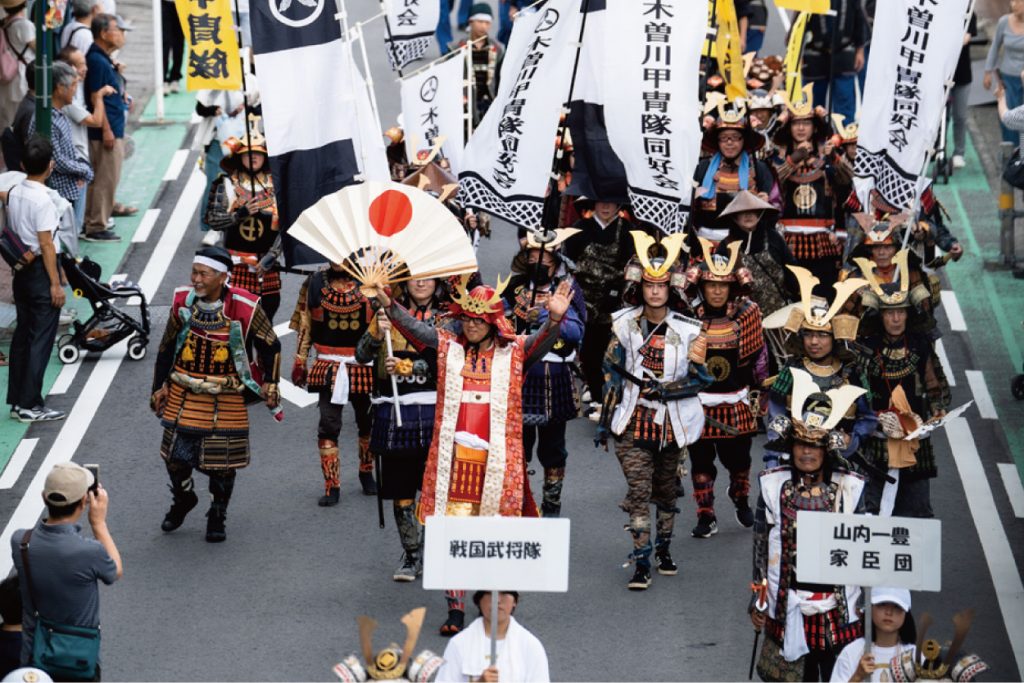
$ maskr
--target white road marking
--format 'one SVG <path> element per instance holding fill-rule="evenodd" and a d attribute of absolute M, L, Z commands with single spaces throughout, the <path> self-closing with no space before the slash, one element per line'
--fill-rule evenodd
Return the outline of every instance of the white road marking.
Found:
<path fill-rule="evenodd" d="M 181 174 L 190 151 L 188 148 L 177 150 L 172 156 L 171 160 L 165 173 L 162 180 L 168 182 L 172 182 L 178 179 Z"/>
<path fill-rule="evenodd" d="M 48 394 L 49 395 L 60 395 L 66 393 L 73 382 L 82 363 L 81 358 L 73 364 L 63 366 Z"/>
<path fill-rule="evenodd" d="M 138 282 L 148 302 L 152 303 L 158 288 L 176 252 L 179 244 L 191 222 L 197 206 L 205 188 L 206 177 L 196 169 L 194 169 L 180 196 L 177 204 L 171 214 L 149 261 Z"/>
<path fill-rule="evenodd" d="M 25 466 L 30 459 L 33 452 L 39 440 L 38 438 L 27 438 L 21 440 L 3 472 L 0 476 L 0 490 L 5 490 L 13 488 Z"/>
<path fill-rule="evenodd" d="M 950 387 L 956 386 L 956 382 L 955 375 L 945 350 L 944 345 L 941 339 L 936 341 L 935 348 L 941 365 Z"/>
<path fill-rule="evenodd" d="M 0 548 L 10 548 L 10 540 L 15 530 L 33 526 L 44 508 L 41 493 L 46 476 L 55 464 L 70 461 L 74 456 L 113 382 L 127 351 L 127 339 L 105 351 L 97 362 L 48 453 L 39 466 L 25 493 L 0 536 Z M 151 300 L 167 270 L 196 208 L 205 185 L 205 177 L 197 171 L 190 178 L 140 279 L 147 297 Z M 10 553 L 0 552 L 0 576 L 8 575 L 13 566 Z"/>
<path fill-rule="evenodd" d="M 279 382 L 279 391 L 282 397 L 289 402 L 294 404 L 301 408 L 305 408 L 319 401 L 317 395 L 306 391 L 305 389 L 301 389 L 288 380 L 282 378 Z"/>
<path fill-rule="evenodd" d="M 997 419 L 997 413 L 982 372 L 974 370 L 967 370 L 965 373 L 981 417 L 987 419 Z"/>
<path fill-rule="evenodd" d="M 161 213 L 161 209 L 149 209 L 144 214 L 137 229 L 132 238 L 132 243 L 141 243 L 146 242 Z"/>
<path fill-rule="evenodd" d="M 945 310 L 952 331 L 964 332 L 968 330 L 963 314 L 956 296 L 954 292 L 950 290 L 941 290 L 941 299 L 942 305 Z"/>
<path fill-rule="evenodd" d="M 276 335 L 280 338 L 288 335 L 294 332 L 289 326 L 291 321 L 287 321 L 285 322 L 279 323 L 273 328 Z"/>
<path fill-rule="evenodd" d="M 951 419 L 945 430 L 967 500 L 990 572 L 1010 644 L 1013 650 L 1021 680 L 1024 680 L 1024 587 L 1004 528 L 1001 523 L 992 492 L 966 418 Z"/>
<path fill-rule="evenodd" d="M 125 273 L 119 273 L 115 274 L 109 278 L 108 285 L 109 286 L 113 287 L 114 284 L 124 281 L 128 279 L 128 275 Z"/>
<path fill-rule="evenodd" d="M 1018 518 L 1024 518 L 1024 488 L 1016 465 L 1008 463 L 999 463 L 998 466 L 1014 515 Z"/>

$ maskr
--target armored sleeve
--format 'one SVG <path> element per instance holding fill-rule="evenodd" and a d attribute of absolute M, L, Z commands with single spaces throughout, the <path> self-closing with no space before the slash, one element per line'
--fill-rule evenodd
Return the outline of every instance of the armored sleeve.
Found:
<path fill-rule="evenodd" d="M 561 326 L 567 322 L 564 318 L 556 329 L 552 329 L 549 324 L 542 325 L 540 329 L 524 339 L 524 372 L 550 352 L 559 338 Z"/>
<path fill-rule="evenodd" d="M 365 364 L 370 362 L 376 359 L 382 345 L 382 340 L 377 339 L 375 335 L 379 330 L 376 315 L 357 344 L 355 356 L 357 362 Z"/>
<path fill-rule="evenodd" d="M 236 215 L 232 212 L 225 184 L 230 181 L 225 174 L 219 174 L 211 185 L 207 200 L 207 210 L 203 220 L 212 230 L 223 231 L 237 224 Z"/>
<path fill-rule="evenodd" d="M 182 325 L 181 321 L 172 308 L 163 336 L 160 343 L 155 363 L 152 393 L 157 391 L 166 383 L 174 364 L 177 339 Z"/>
<path fill-rule="evenodd" d="M 437 348 L 439 337 L 437 329 L 432 325 L 418 320 L 413 316 L 400 304 L 393 300 L 388 311 L 388 315 L 393 325 L 414 348 L 418 352 L 422 351 L 427 348 Z"/>
<path fill-rule="evenodd" d="M 311 344 L 311 317 L 308 300 L 308 293 L 312 275 L 305 280 L 301 287 L 296 305 L 289 324 L 289 328 L 297 333 L 296 358 L 302 361 L 306 361 Z"/>
<path fill-rule="evenodd" d="M 753 531 L 753 567 L 752 576 L 754 583 L 760 584 L 762 580 L 767 578 L 769 547 L 768 539 L 770 527 L 767 521 L 766 504 L 763 495 L 759 494 L 756 507 Z"/>
<path fill-rule="evenodd" d="M 249 338 L 253 345 L 259 365 L 263 372 L 265 383 L 277 384 L 280 377 L 280 365 L 281 345 L 271 322 L 261 306 L 257 306 L 249 329 Z"/>

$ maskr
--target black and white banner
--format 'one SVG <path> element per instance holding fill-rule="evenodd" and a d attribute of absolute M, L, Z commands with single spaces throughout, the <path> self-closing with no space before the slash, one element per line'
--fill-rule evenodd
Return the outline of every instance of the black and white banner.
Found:
<path fill-rule="evenodd" d="M 860 118 L 860 136 L 854 168 L 856 190 L 863 206 L 868 206 L 870 191 L 875 189 L 884 201 L 899 209 L 910 209 L 919 195 L 921 178 L 928 154 L 935 142 L 947 95 L 947 85 L 955 70 L 967 24 L 971 0 L 888 0 L 877 4 L 868 69 Z"/>
<path fill-rule="evenodd" d="M 465 144 L 465 107 L 464 103 L 467 48 L 463 48 L 444 61 L 435 64 L 419 73 L 401 80 L 401 104 L 407 157 L 412 160 L 418 151 L 432 147 L 437 137 L 445 137 L 441 152 L 449 161 L 452 170 L 456 175 L 462 168 L 462 157 Z"/>
<path fill-rule="evenodd" d="M 701 49 L 706 36 L 707 4 L 683 0 L 648 0 L 644 2 L 609 2 L 604 12 L 602 44 L 615 46 L 595 53 L 602 61 L 598 72 L 603 89 L 601 96 L 609 141 L 625 168 L 630 202 L 637 217 L 671 233 L 681 229 L 687 217 L 692 190 L 692 177 L 699 159 L 701 132 L 699 122 L 698 77 Z M 588 23 L 586 42 L 596 39 Z"/>
<path fill-rule="evenodd" d="M 460 196 L 465 205 L 501 217 L 518 226 L 532 228 L 540 225 L 544 198 L 548 186 L 561 108 L 568 96 L 581 21 L 580 0 L 551 0 L 535 12 L 523 13 L 516 19 L 501 71 L 499 93 L 465 148 L 460 176 Z"/>
<path fill-rule="evenodd" d="M 384 38 L 390 65 L 395 69 L 401 69 L 411 62 L 421 58 L 427 51 L 438 25 L 440 16 L 440 0 L 382 0 L 389 34 Z"/>
<path fill-rule="evenodd" d="M 280 223 L 285 232 L 303 211 L 324 196 L 366 177 L 387 179 L 387 167 L 381 138 L 372 131 L 380 129 L 374 118 L 365 81 L 352 60 L 350 46 L 343 41 L 334 0 L 269 0 L 252 5 L 251 23 L 256 66 L 260 79 L 263 119 Z M 323 257 L 284 235 L 285 263 L 294 265 L 323 262 Z"/>

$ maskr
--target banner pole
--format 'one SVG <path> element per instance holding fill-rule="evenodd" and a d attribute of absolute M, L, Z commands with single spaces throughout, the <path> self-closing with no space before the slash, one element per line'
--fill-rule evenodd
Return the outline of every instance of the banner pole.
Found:
<path fill-rule="evenodd" d="M 251 134 L 249 117 L 251 111 L 247 96 L 246 61 L 242 55 L 242 37 L 240 17 L 239 0 L 234 0 L 235 26 L 237 40 L 239 47 L 239 57 L 241 69 L 242 94 L 243 104 L 243 111 L 245 123 L 245 131 L 247 140 L 247 144 L 251 144 L 252 139 Z M 250 188 L 253 200 L 256 195 L 255 179 L 256 173 L 250 170 L 248 173 L 250 180 Z M 265 163 L 270 163 L 268 158 Z M 263 172 L 268 172 L 265 168 Z"/>
<path fill-rule="evenodd" d="M 384 15 L 384 23 L 386 35 L 386 41 L 392 61 L 392 65 L 397 73 L 400 79 L 403 77 L 402 66 L 399 65 L 398 54 L 397 48 L 395 47 L 394 40 L 388 16 L 391 0 L 381 0 L 381 5 Z"/>
<path fill-rule="evenodd" d="M 152 24 L 153 29 L 154 93 L 156 100 L 156 118 L 158 123 L 162 123 L 165 115 L 163 84 L 164 72 L 162 42 L 162 0 L 152 0 L 151 9 L 153 15 Z M 185 48 L 189 47 L 186 42 Z"/>
<path fill-rule="evenodd" d="M 871 600 L 872 588 L 869 586 L 863 588 L 864 594 L 864 634 L 865 644 L 864 655 L 872 654 L 873 629 L 872 612 L 872 605 Z"/>
<path fill-rule="evenodd" d="M 490 611 L 491 631 L 490 664 L 492 667 L 496 666 L 497 656 L 498 624 L 498 604 L 500 597 L 500 592 L 496 590 L 491 590 L 491 607 Z"/>

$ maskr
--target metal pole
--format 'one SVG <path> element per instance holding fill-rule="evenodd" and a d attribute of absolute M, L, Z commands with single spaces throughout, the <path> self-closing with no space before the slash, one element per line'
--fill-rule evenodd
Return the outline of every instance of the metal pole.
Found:
<path fill-rule="evenodd" d="M 872 654 L 873 629 L 871 595 L 872 590 L 871 587 L 864 587 L 864 633 L 865 645 L 864 654 Z"/>
<path fill-rule="evenodd" d="M 1015 191 L 1011 185 L 1001 178 L 1000 183 L 999 208 L 1000 222 L 1000 260 L 1005 265 L 1012 266 L 1016 263 L 1015 248 Z M 1003 140 L 1000 145 L 1001 168 L 1005 168 L 1014 151 L 1014 144 Z"/>
<path fill-rule="evenodd" d="M 50 82 L 51 74 L 52 48 L 50 43 L 52 34 L 46 24 L 46 13 L 49 3 L 45 0 L 36 0 L 35 7 L 37 13 L 35 18 L 36 36 L 35 85 L 35 133 L 47 139 L 51 137 L 51 103 L 52 89 Z"/>
<path fill-rule="evenodd" d="M 156 116 L 157 122 L 163 122 L 165 115 L 163 84 L 165 67 L 163 63 L 162 34 L 162 0 L 152 0 L 151 4 L 153 33 L 153 59 L 154 69 L 153 73 L 154 81 L 154 93 L 156 100 Z"/>
<path fill-rule="evenodd" d="M 500 597 L 500 592 L 496 590 L 491 590 L 491 607 L 490 611 L 491 633 L 490 662 L 490 666 L 496 666 L 497 660 L 498 621 L 498 604 Z"/>
<path fill-rule="evenodd" d="M 242 56 L 242 35 L 240 21 L 240 10 L 238 0 L 234 0 L 235 26 L 238 45 L 241 73 L 243 111 L 246 139 L 246 144 L 251 144 L 252 138 L 250 127 L 250 107 L 247 95 L 247 82 L 246 75 L 247 65 L 246 61 Z M 248 174 L 250 178 L 250 189 L 253 200 L 256 196 L 256 172 L 250 170 Z M 262 172 L 269 173 L 269 169 L 261 168 Z M 248 152 L 251 164 L 252 151 Z M 260 187 L 266 187 L 262 181 Z M 269 158 L 264 163 L 269 165 Z"/>

